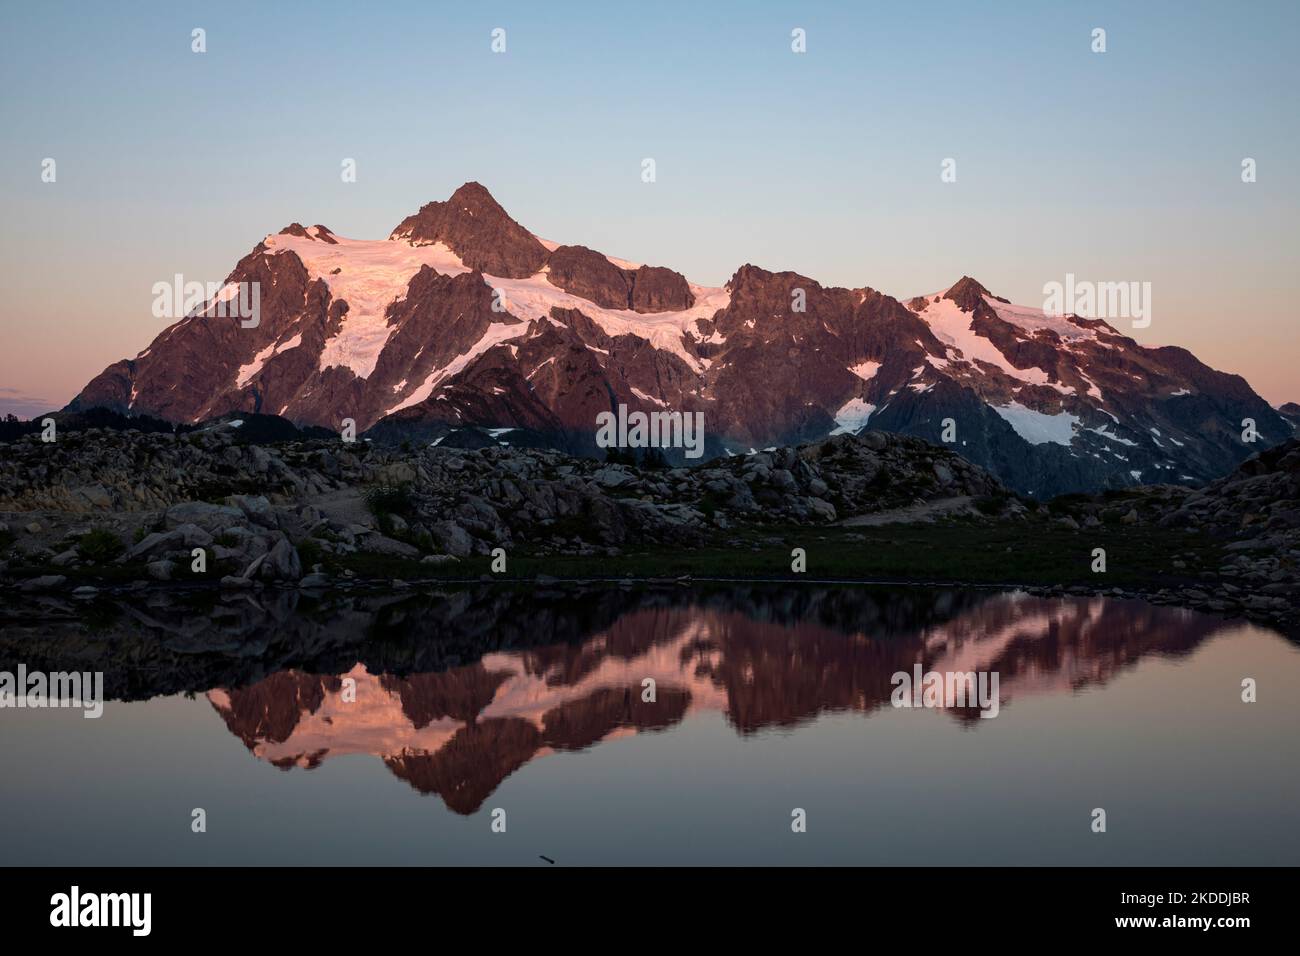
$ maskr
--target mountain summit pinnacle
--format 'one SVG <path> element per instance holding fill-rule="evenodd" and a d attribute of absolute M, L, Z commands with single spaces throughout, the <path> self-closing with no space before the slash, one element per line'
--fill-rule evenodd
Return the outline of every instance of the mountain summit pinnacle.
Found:
<path fill-rule="evenodd" d="M 446 244 L 471 269 L 506 278 L 526 278 L 539 270 L 547 259 L 548 251 L 535 236 L 513 219 L 482 184 L 470 181 L 458 188 L 446 202 L 430 202 L 421 207 L 417 213 L 404 219 L 389 237 L 395 240 L 405 239 L 414 245 Z"/>
<path fill-rule="evenodd" d="M 963 276 L 960 280 L 947 290 L 943 297 L 954 302 L 964 312 L 973 311 L 983 298 L 992 294 L 979 282 L 968 276 Z"/>

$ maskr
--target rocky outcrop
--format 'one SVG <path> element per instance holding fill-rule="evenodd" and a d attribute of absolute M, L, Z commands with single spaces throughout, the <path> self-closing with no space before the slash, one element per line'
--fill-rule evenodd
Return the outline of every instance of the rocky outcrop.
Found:
<path fill-rule="evenodd" d="M 1189 490 L 1181 489 L 1156 492 L 1156 500 L 1167 509 L 1161 523 L 1174 525 L 1189 524 L 1250 538 L 1280 534 L 1293 536 L 1293 547 L 1300 548 L 1300 475 L 1300 440 L 1292 439 L 1282 444 L 1262 451 L 1248 459 L 1231 474 L 1199 489 Z"/>
<path fill-rule="evenodd" d="M 617 309 L 629 308 L 632 290 L 632 282 L 628 271 L 617 266 L 602 254 L 581 246 L 560 246 L 551 253 L 548 263 L 548 277 L 553 284 L 572 294 L 586 299 L 606 308 Z"/>
<path fill-rule="evenodd" d="M 415 560 L 426 556 L 447 561 L 520 546 L 533 553 L 600 554 L 641 546 L 694 547 L 718 530 L 774 522 L 818 525 L 935 499 L 984 497 L 1011 508 L 1015 502 L 995 478 L 951 452 L 912 438 L 877 432 L 839 436 L 802 446 L 720 458 L 696 468 L 641 467 L 570 457 L 550 449 L 491 445 L 475 448 L 433 446 L 405 451 L 344 442 L 308 441 L 269 446 L 240 444 L 238 429 L 227 425 L 181 435 L 91 429 L 71 432 L 50 445 L 33 435 L 4 446 L 0 467 L 0 511 L 37 528 L 15 542 L 26 559 L 85 563 L 68 542 L 73 529 L 90 523 L 118 537 L 121 564 L 172 562 L 155 575 L 170 581 L 190 565 L 194 548 L 207 549 L 228 587 L 299 581 L 317 571 L 300 552 L 348 554 L 363 552 Z"/>
<path fill-rule="evenodd" d="M 1184 589 L 1175 598 L 1205 610 L 1248 614 L 1283 621 L 1294 627 L 1300 617 L 1300 440 L 1293 439 L 1254 455 L 1231 474 L 1198 490 L 1168 485 L 1132 491 L 1119 496 L 1073 499 L 1056 504 L 1053 509 L 1084 528 L 1101 528 L 1110 523 L 1159 526 L 1196 532 L 1225 542 L 1218 567 L 1194 567 L 1189 556 L 1173 555 L 1172 566 L 1177 572 L 1197 572 L 1204 584 Z"/>
<path fill-rule="evenodd" d="M 552 283 L 570 293 L 610 309 L 628 309 L 642 313 L 681 311 L 691 308 L 695 301 L 687 280 L 680 274 L 664 267 L 641 266 L 634 270 L 619 267 L 602 254 L 581 246 L 560 246 L 552 252 L 548 261 L 548 278 Z"/>
<path fill-rule="evenodd" d="M 469 182 L 458 188 L 446 202 L 431 202 L 421 207 L 417 213 L 403 220 L 392 233 L 392 238 L 409 240 L 413 244 L 424 245 L 443 242 L 471 269 L 505 278 L 524 278 L 535 273 L 545 264 L 548 253 L 540 241 L 509 216 L 484 187 L 476 182 Z"/>
<path fill-rule="evenodd" d="M 694 297 L 685 278 L 671 269 L 642 265 L 633 273 L 631 295 L 629 305 L 635 312 L 649 313 L 686 310 L 694 305 Z"/>
<path fill-rule="evenodd" d="M 944 293 L 943 298 L 953 301 L 963 312 L 971 312 L 984 304 L 985 297 L 990 295 L 989 291 L 982 286 L 978 281 L 968 276 L 964 276 Z"/>

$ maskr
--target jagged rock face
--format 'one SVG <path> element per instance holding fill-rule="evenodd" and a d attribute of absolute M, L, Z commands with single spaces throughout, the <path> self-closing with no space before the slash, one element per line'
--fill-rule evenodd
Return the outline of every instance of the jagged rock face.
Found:
<path fill-rule="evenodd" d="M 793 273 L 774 273 L 746 264 L 729 281 L 730 303 L 714 317 L 709 349 L 701 352 L 711 363 L 705 374 L 708 395 L 713 399 L 712 418 L 728 422 L 728 433 L 742 447 L 794 443 L 837 432 L 836 412 L 862 395 L 862 368 L 878 365 L 880 381 L 901 385 L 923 353 L 922 341 L 933 341 L 925 326 L 893 300 L 866 290 L 824 288 L 810 278 Z"/>
<path fill-rule="evenodd" d="M 483 186 L 472 182 L 461 186 L 447 202 L 431 202 L 401 222 L 391 235 L 392 239 L 406 239 L 417 246 L 443 242 L 471 269 L 508 278 L 525 278 L 537 272 L 546 262 L 547 250 L 538 239 L 512 219 Z"/>
<path fill-rule="evenodd" d="M 1164 489 L 1171 493 L 1157 502 L 1165 509 L 1161 522 L 1168 525 L 1208 527 L 1218 534 L 1229 533 L 1266 540 L 1275 554 L 1289 552 L 1293 555 L 1300 551 L 1300 440 L 1292 439 L 1251 457 L 1232 473 L 1195 491 Z M 1295 581 L 1295 574 L 1288 574 L 1287 580 Z"/>
<path fill-rule="evenodd" d="M 803 442 L 873 427 L 946 443 L 1017 490 L 1043 498 L 1063 492 L 1164 482 L 1195 484 L 1224 474 L 1258 448 L 1242 440 L 1243 419 L 1253 419 L 1263 445 L 1292 435 L 1292 421 L 1268 406 L 1240 377 L 1216 372 L 1179 347 L 1144 348 L 1100 319 L 1045 315 L 1042 310 L 1011 304 L 968 276 L 942 292 L 901 301 L 875 290 L 824 287 L 809 277 L 744 265 L 722 289 L 693 285 L 671 269 L 624 262 L 583 246 L 544 243 L 511 218 L 481 185 L 469 182 L 444 202 L 430 203 L 401 223 L 388 240 L 360 241 L 296 223 L 266 238 L 238 263 L 227 283 L 259 283 L 262 315 L 255 329 L 206 309 L 165 329 L 142 354 L 107 367 L 71 404 L 193 422 L 236 411 L 281 415 L 296 423 L 339 429 L 347 418 L 374 437 L 436 439 L 459 425 L 528 429 L 558 448 L 595 455 L 596 416 L 625 404 L 630 411 L 703 413 L 709 455 Z"/>
<path fill-rule="evenodd" d="M 244 328 L 237 318 L 216 319 L 202 313 L 187 317 L 163 331 L 146 350 L 134 359 L 116 363 L 91 381 L 72 404 L 73 409 L 105 406 L 118 411 L 139 413 L 152 408 L 157 417 L 190 423 L 233 411 L 273 411 L 289 402 L 316 371 L 311 355 L 320 351 L 326 338 L 338 328 L 347 310 L 345 302 L 331 302 L 327 283 L 311 276 L 297 257 L 269 255 L 265 243 L 261 243 L 235 267 L 228 282 L 258 282 L 260 291 L 260 321 L 256 328 Z M 349 384 L 328 376 L 316 386 L 313 402 L 317 412 L 306 410 L 301 419 L 337 427 L 337 420 L 319 410 L 346 399 L 337 393 Z M 266 355 L 256 386 L 250 388 L 242 369 L 259 355 Z"/>
<path fill-rule="evenodd" d="M 560 246 L 552 252 L 548 261 L 548 278 L 552 283 L 565 291 L 608 309 L 629 310 L 645 314 L 688 310 L 694 303 L 694 296 L 685 278 L 672 270 L 661 267 L 641 266 L 635 270 L 619 267 L 605 256 L 581 246 Z"/>
<path fill-rule="evenodd" d="M 310 230 L 295 222 L 281 230 L 281 235 L 290 235 L 305 238 L 315 238 L 330 244 L 337 244 L 337 240 L 333 236 L 332 232 L 325 226 L 318 224 L 314 225 Z"/>
<path fill-rule="evenodd" d="M 392 330 L 371 374 L 366 380 L 367 393 L 395 394 L 401 391 L 403 383 L 426 381 L 448 367 L 482 340 L 494 326 L 508 334 L 513 330 L 523 331 L 526 324 L 512 315 L 493 313 L 491 290 L 477 272 L 451 276 L 441 275 L 426 265 L 411 280 L 404 299 L 393 304 L 386 318 Z"/>
<path fill-rule="evenodd" d="M 632 283 L 627 270 L 621 269 L 602 254 L 581 246 L 560 246 L 552 252 L 549 261 L 549 278 L 552 283 L 570 293 L 609 309 L 627 309 L 631 299 Z"/>
<path fill-rule="evenodd" d="M 694 304 L 694 297 L 685 278 L 678 273 L 666 268 L 643 265 L 634 273 L 630 306 L 635 312 L 652 313 L 687 310 Z"/>
<path fill-rule="evenodd" d="M 943 298 L 952 301 L 964 312 L 970 312 L 983 305 L 985 298 L 991 295 L 979 282 L 968 276 L 964 276 L 944 293 Z"/>
<path fill-rule="evenodd" d="M 1044 497 L 1062 492 L 1155 483 L 1191 483 L 1225 473 L 1258 448 L 1242 439 L 1242 419 L 1255 418 L 1267 445 L 1286 437 L 1285 423 L 1240 377 L 1211 370 L 1183 348 L 1144 348 L 1103 321 L 1072 316 L 1054 317 L 991 296 L 973 280 L 964 279 L 943 295 L 914 299 L 909 305 L 944 342 L 941 354 L 929 353 L 906 390 L 871 419 L 873 426 L 934 438 L 943 419 L 954 419 L 961 451 L 1006 478 L 1018 490 Z"/>

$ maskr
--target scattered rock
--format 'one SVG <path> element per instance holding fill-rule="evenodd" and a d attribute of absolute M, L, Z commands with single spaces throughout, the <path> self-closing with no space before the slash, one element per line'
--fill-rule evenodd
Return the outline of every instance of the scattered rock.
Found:
<path fill-rule="evenodd" d="M 19 585 L 19 590 L 31 592 L 57 589 L 66 583 L 66 577 L 61 575 L 44 575 L 23 580 Z"/>
<path fill-rule="evenodd" d="M 164 559 L 148 563 L 147 568 L 149 576 L 155 580 L 162 581 L 170 581 L 176 568 L 176 563 L 168 559 Z"/>
<path fill-rule="evenodd" d="M 378 533 L 369 533 L 358 539 L 357 546 L 359 550 L 378 554 L 409 558 L 419 557 L 419 549 L 414 546 Z"/>

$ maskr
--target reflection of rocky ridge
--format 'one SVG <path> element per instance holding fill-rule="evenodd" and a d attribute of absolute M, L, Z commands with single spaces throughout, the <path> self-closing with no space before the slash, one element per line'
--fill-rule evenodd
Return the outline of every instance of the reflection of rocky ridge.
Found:
<path fill-rule="evenodd" d="M 0 670 L 13 670 L 20 661 L 33 670 L 103 670 L 108 697 L 132 699 L 182 691 L 204 691 L 232 733 L 260 758 L 282 769 L 311 768 L 340 753 L 376 754 L 400 778 L 463 813 L 474 812 L 505 778 L 531 760 L 555 751 L 579 750 L 625 734 L 670 727 L 694 712 L 721 712 L 741 734 L 794 726 L 832 711 L 870 712 L 889 705 L 891 674 L 919 663 L 928 671 L 997 670 L 1003 703 L 1032 694 L 1065 693 L 1103 682 L 1148 655 L 1184 655 L 1230 624 L 1213 617 L 1136 602 L 1097 598 L 1054 598 L 954 589 L 752 585 L 723 588 L 598 589 L 587 592 L 482 587 L 407 595 L 352 595 L 321 603 L 291 590 L 199 609 L 155 602 L 130 608 L 111 621 L 58 615 L 56 602 L 40 625 L 6 626 L 0 645 Z M 642 680 L 656 681 L 656 701 L 642 700 Z M 355 700 L 344 699 L 344 677 L 356 681 Z M 968 709 L 952 716 L 981 725 Z"/>
<path fill-rule="evenodd" d="M 642 701 L 639 687 L 617 688 L 605 687 L 584 698 L 560 704 L 542 715 L 540 727 L 524 717 L 500 717 L 469 723 L 459 729 L 435 752 L 406 751 L 382 758 L 391 771 L 423 793 L 438 793 L 456 812 L 474 813 L 501 781 L 544 750 L 581 750 L 625 729 L 640 730 L 661 730 L 683 719 L 689 703 L 689 693 L 671 687 L 661 691 L 655 704 Z"/>
<path fill-rule="evenodd" d="M 97 602 L 89 615 L 74 602 L 45 598 L 40 619 L 1 617 L 0 664 L 22 662 L 48 670 L 72 668 L 103 670 L 108 697 L 128 700 L 221 687 L 242 687 L 289 668 L 337 675 L 362 662 L 371 673 L 402 675 L 444 670 L 479 659 L 492 651 L 536 648 L 540 667 L 558 656 L 589 654 L 579 645 L 633 610 L 693 605 L 739 611 L 756 619 L 782 622 L 823 621 L 827 626 L 867 628 L 884 635 L 903 633 L 921 624 L 941 621 L 988 598 L 986 592 L 958 589 L 854 587 L 779 587 L 761 584 L 722 587 L 611 589 L 467 587 L 426 590 L 416 594 L 354 594 L 323 598 L 292 590 L 226 594 L 214 607 L 185 605 L 166 593 L 152 592 L 142 602 Z"/>
<path fill-rule="evenodd" d="M 371 674 L 360 664 L 346 675 L 357 682 L 356 701 L 344 702 L 337 690 L 327 691 L 322 705 L 305 707 L 293 732 L 245 742 L 257 756 L 281 767 L 315 767 L 323 757 L 343 753 L 377 754 L 393 773 L 423 793 L 436 793 L 456 812 L 474 813 L 502 781 L 530 760 L 553 751 L 582 749 L 629 732 L 667 728 L 694 711 L 721 711 L 742 734 L 797 725 L 830 711 L 870 712 L 889 705 L 892 675 L 919 663 L 926 671 L 998 671 L 1003 702 L 1030 694 L 1070 692 L 1105 680 L 1147 655 L 1184 655 L 1226 625 L 1216 619 L 1134 602 L 1092 598 L 1047 599 L 1006 593 L 959 605 L 954 615 L 892 632 L 878 624 L 861 629 L 851 615 L 828 627 L 808 611 L 824 612 L 825 593 L 806 588 L 804 614 L 788 620 L 789 594 L 781 594 L 783 611 L 773 614 L 724 607 L 726 600 L 632 609 L 585 641 L 490 653 L 468 665 L 405 677 Z M 212 691 L 209 698 L 233 729 L 257 720 L 237 714 L 244 701 L 261 701 L 246 691 Z M 647 703 L 641 695 L 644 678 L 655 680 L 657 700 Z M 976 708 L 953 709 L 956 718 L 976 723 Z M 735 605 L 745 606 L 746 595 L 733 595 Z"/>
<path fill-rule="evenodd" d="M 225 712 L 227 727 L 250 748 L 259 740 L 282 742 L 290 737 L 303 713 L 314 713 L 321 707 L 326 691 L 339 692 L 342 680 L 335 677 L 304 674 L 293 671 L 281 671 L 245 688 L 231 692 L 231 705 Z"/>

